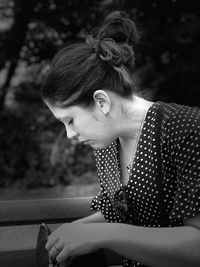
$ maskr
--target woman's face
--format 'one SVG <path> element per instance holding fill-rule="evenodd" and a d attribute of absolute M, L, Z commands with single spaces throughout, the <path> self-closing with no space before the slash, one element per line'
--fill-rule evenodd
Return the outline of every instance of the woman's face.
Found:
<path fill-rule="evenodd" d="M 67 137 L 70 139 L 78 139 L 79 142 L 90 145 L 93 149 L 102 149 L 106 147 L 112 143 L 117 137 L 113 127 L 111 121 L 108 116 L 106 116 L 99 107 L 95 105 L 91 108 L 84 108 L 80 106 L 73 106 L 65 108 L 60 108 L 50 105 L 52 104 L 46 103 L 56 118 L 61 121 L 64 125 L 66 129 Z"/>

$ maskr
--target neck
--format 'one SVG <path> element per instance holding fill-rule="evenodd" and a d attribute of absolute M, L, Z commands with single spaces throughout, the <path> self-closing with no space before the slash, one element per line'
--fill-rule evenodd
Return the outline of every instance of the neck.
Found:
<path fill-rule="evenodd" d="M 122 114 L 121 119 L 119 124 L 118 122 L 119 128 L 119 136 L 122 141 L 128 145 L 129 143 L 134 141 L 137 137 L 143 125 L 144 120 L 147 112 L 153 103 L 153 102 L 148 101 L 136 96 L 134 96 L 134 98 L 130 101 L 129 101 L 122 106 Z"/>

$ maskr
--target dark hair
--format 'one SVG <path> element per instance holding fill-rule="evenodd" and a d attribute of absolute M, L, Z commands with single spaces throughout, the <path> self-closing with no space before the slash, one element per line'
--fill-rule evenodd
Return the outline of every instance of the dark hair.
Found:
<path fill-rule="evenodd" d="M 56 54 L 46 75 L 42 89 L 42 93 L 43 99 L 49 101 L 51 104 L 62 107 L 81 104 L 88 106 L 93 103 L 93 93 L 99 89 L 106 89 L 112 91 L 121 96 L 128 98 L 134 91 L 135 87 L 130 77 L 128 69 L 134 64 L 134 45 L 138 42 L 139 38 L 134 22 L 127 17 L 126 13 L 118 11 L 114 11 L 106 17 L 101 27 L 93 29 L 87 38 L 86 43 L 81 43 L 73 44 L 64 48 Z"/>

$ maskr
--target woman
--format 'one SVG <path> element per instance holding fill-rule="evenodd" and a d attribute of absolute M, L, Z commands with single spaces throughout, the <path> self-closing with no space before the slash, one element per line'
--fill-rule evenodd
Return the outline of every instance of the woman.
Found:
<path fill-rule="evenodd" d="M 125 257 L 122 266 L 169 266 L 173 267 L 186 266 L 200 266 L 200 171 L 200 111 L 196 108 L 192 108 L 175 104 L 148 101 L 137 95 L 129 71 L 134 63 L 134 47 L 138 40 L 138 35 L 134 22 L 127 17 L 125 13 L 116 11 L 110 14 L 105 20 L 102 27 L 94 30 L 85 43 L 74 44 L 63 49 L 55 56 L 45 81 L 42 92 L 44 100 L 56 118 L 63 122 L 67 133 L 67 137 L 71 139 L 75 138 L 93 148 L 101 187 L 101 192 L 93 199 L 91 209 L 98 212 L 75 223 L 64 224 L 53 232 L 49 237 L 46 247 L 52 257 L 56 258 L 61 264 L 71 257 L 89 253 L 101 248 L 107 248 Z"/>

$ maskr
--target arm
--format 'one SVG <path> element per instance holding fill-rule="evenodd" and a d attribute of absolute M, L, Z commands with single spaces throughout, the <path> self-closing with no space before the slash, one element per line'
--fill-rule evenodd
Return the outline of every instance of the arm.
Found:
<path fill-rule="evenodd" d="M 187 221 L 188 225 L 180 227 L 159 228 L 145 227 L 116 223 L 80 223 L 64 224 L 56 230 L 48 237 L 48 241 L 45 248 L 50 252 L 51 256 L 56 257 L 58 262 L 63 262 L 70 257 L 90 253 L 101 248 L 107 248 L 121 255 L 140 262 L 151 267 L 200 267 L 200 230 L 197 228 L 200 224 L 200 216 Z M 56 244 L 56 246 L 61 252 L 58 254 L 53 246 Z M 189 224 L 192 220 L 193 224 Z"/>
<path fill-rule="evenodd" d="M 80 219 L 73 222 L 74 223 L 102 223 L 100 222 L 104 223 L 106 222 L 106 221 L 102 213 L 100 212 L 102 211 L 99 211 L 91 215 Z"/>
<path fill-rule="evenodd" d="M 105 234 L 105 239 L 102 243 L 102 247 L 108 248 L 121 255 L 129 258 L 135 260 L 142 262 L 147 265 L 153 267 L 187 267 L 189 266 L 196 267 L 200 266 L 200 230 L 195 226 L 199 225 L 200 217 L 196 217 L 191 225 L 181 227 L 167 228 L 153 228 L 143 227 L 121 224 L 114 224 L 105 226 L 107 234 Z"/>

